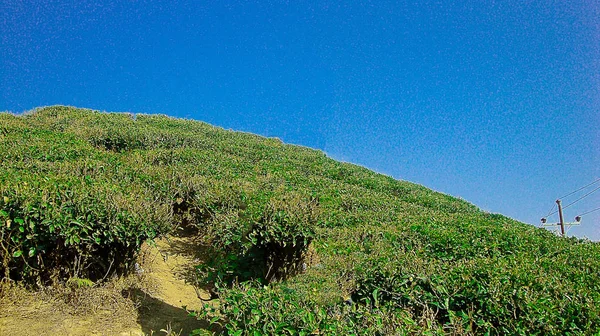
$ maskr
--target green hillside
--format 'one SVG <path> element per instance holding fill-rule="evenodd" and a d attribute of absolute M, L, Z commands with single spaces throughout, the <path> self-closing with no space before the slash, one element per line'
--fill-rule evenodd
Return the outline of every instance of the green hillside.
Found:
<path fill-rule="evenodd" d="M 23 116 L 0 113 L 0 270 L 3 277 L 38 286 L 77 278 L 97 281 L 132 270 L 135 256 L 143 242 L 181 230 L 193 230 L 201 239 L 201 248 L 206 250 L 207 260 L 196 267 L 198 286 L 212 289 L 221 305 L 198 312 L 199 318 L 212 318 L 214 330 L 230 335 L 391 334 L 537 334 L 544 335 L 593 334 L 600 331 L 600 245 L 586 240 L 556 237 L 551 233 L 496 214 L 485 213 L 469 203 L 406 181 L 399 181 L 358 166 L 333 160 L 320 151 L 246 133 L 228 131 L 200 122 L 153 115 L 110 113 L 56 106 L 41 109 Z"/>

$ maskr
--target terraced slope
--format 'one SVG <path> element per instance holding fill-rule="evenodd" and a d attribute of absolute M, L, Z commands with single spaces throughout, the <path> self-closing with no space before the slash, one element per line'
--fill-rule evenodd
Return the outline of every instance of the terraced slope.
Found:
<path fill-rule="evenodd" d="M 0 113 L 0 176 L 1 270 L 4 277 L 31 283 L 58 283 L 86 279 L 99 282 L 113 275 L 131 271 L 142 243 L 183 228 L 198 234 L 198 248 L 206 257 L 191 276 L 196 285 L 219 298 L 220 306 L 198 311 L 199 318 L 212 320 L 214 331 L 236 335 L 275 334 L 408 334 L 412 333 L 591 334 L 600 331 L 600 245 L 588 241 L 559 238 L 546 231 L 498 215 L 482 212 L 471 204 L 406 181 L 398 181 L 355 165 L 333 161 L 321 152 L 246 133 L 227 131 L 201 122 L 151 115 L 108 113 L 59 106 L 40 109 L 24 116 Z"/>

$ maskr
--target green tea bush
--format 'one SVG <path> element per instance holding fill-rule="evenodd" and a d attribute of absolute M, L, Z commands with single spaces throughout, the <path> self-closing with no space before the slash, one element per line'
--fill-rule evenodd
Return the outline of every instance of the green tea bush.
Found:
<path fill-rule="evenodd" d="M 0 219 L 4 224 L 1 230 L 5 272 L 9 272 L 12 278 L 27 278 L 38 276 L 47 281 L 51 276 L 65 278 L 70 276 L 94 279 L 100 279 L 111 271 L 121 270 L 129 266 L 144 239 L 155 237 L 160 232 L 166 229 L 165 224 L 170 222 L 169 208 L 153 203 L 154 199 L 146 191 L 138 190 L 135 203 L 130 200 L 135 189 L 124 190 L 89 180 L 69 179 L 37 179 L 34 175 L 15 183 L 9 180 L 2 181 L 0 205 Z"/>
<path fill-rule="evenodd" d="M 206 243 L 213 247 L 213 254 L 205 266 L 198 270 L 206 272 L 204 276 L 209 282 L 222 281 L 228 283 L 258 278 L 266 283 L 276 279 L 284 279 L 299 272 L 304 268 L 304 255 L 314 237 L 314 230 L 320 214 L 316 199 L 311 199 L 296 192 L 288 192 L 270 198 L 266 195 L 255 195 L 256 199 L 240 199 L 240 203 L 229 211 L 216 214 L 203 232 L 211 239 Z"/>
<path fill-rule="evenodd" d="M 318 306 L 311 298 L 303 297 L 296 291 L 285 286 L 277 285 L 264 286 L 253 281 L 223 289 L 221 293 L 221 304 L 219 310 L 207 305 L 202 317 L 211 319 L 214 324 L 219 324 L 219 329 L 228 335 L 385 335 L 398 333 L 397 327 L 404 326 L 404 331 L 400 334 L 411 334 L 423 329 L 405 313 L 392 311 L 381 305 L 376 300 L 370 301 L 365 305 L 353 305 L 342 303 L 328 307 Z M 440 328 L 431 327 L 427 328 L 431 333 L 440 332 Z"/>

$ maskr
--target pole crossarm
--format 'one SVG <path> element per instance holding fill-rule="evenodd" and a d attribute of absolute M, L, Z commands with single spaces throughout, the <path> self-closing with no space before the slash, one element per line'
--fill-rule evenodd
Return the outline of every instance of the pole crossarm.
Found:
<path fill-rule="evenodd" d="M 562 225 L 561 224 L 557 222 L 558 223 L 546 223 L 540 225 L 543 227 L 558 226 Z M 572 222 L 568 223 L 564 223 L 565 226 L 577 226 L 581 225 L 581 222 Z"/>
<path fill-rule="evenodd" d="M 565 223 L 564 220 L 563 213 L 563 209 L 560 198 L 559 200 L 556 200 L 556 205 L 557 203 L 558 208 L 557 212 L 559 213 L 559 222 L 555 223 L 547 223 L 545 217 L 541 219 L 541 223 L 540 226 L 543 227 L 551 227 L 556 226 L 558 230 L 559 228 L 560 230 L 560 234 L 563 238 L 564 237 L 566 236 L 565 227 L 568 226 L 574 226 L 581 225 L 581 216 L 578 216 L 574 219 L 577 221 L 573 222 Z"/>

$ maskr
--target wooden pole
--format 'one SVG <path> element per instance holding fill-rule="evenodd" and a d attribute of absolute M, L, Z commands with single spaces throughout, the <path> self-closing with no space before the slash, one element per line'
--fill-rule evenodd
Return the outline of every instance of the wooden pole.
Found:
<path fill-rule="evenodd" d="M 560 222 L 561 232 L 562 237 L 565 237 L 565 232 L 563 214 L 562 209 L 561 200 L 556 200 L 556 202 L 558 206 L 559 218 Z"/>

